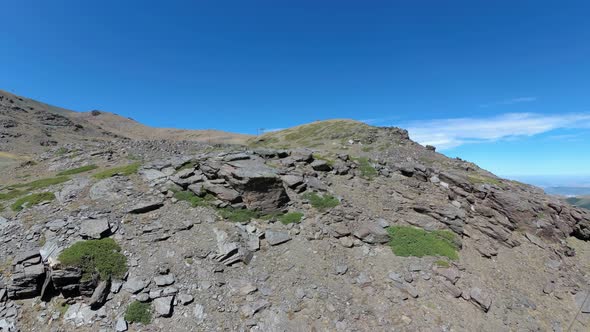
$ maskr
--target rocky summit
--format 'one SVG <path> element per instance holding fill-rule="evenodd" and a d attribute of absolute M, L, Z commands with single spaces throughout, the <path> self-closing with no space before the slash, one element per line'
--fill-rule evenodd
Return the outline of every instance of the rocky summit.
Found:
<path fill-rule="evenodd" d="M 80 114 L 2 92 L 0 99 L 0 326 L 2 331 L 590 331 L 590 212 L 526 184 L 500 178 L 464 160 L 450 159 L 410 140 L 404 129 L 375 127 L 349 120 L 322 121 L 256 137 L 218 133 L 215 139 L 205 140 L 200 132 L 159 132 L 153 137 L 137 123 L 125 130 L 112 114 L 96 111 Z"/>

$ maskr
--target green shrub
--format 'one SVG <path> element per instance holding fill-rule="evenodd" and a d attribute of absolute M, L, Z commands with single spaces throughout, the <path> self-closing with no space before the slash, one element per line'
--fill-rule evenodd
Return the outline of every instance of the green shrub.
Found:
<path fill-rule="evenodd" d="M 144 303 L 137 301 L 135 301 L 128 306 L 125 313 L 124 318 L 127 321 L 133 323 L 140 323 L 146 325 L 150 323 L 152 318 L 151 309 L 151 305 L 148 303 Z"/>
<path fill-rule="evenodd" d="M 25 207 L 25 205 L 29 207 L 40 203 L 46 201 L 51 201 L 55 199 L 55 195 L 50 192 L 43 192 L 41 193 L 36 193 L 23 197 L 19 199 L 14 203 L 13 203 L 11 207 L 13 211 L 17 212 L 23 210 Z"/>
<path fill-rule="evenodd" d="M 127 271 L 127 260 L 125 256 L 120 253 L 121 249 L 119 245 L 111 238 L 104 238 L 106 239 L 81 241 L 75 243 L 60 254 L 58 259 L 63 265 L 77 267 L 82 270 L 82 280 L 88 280 L 92 279 L 93 274 L 98 273 L 101 279 L 105 280 L 111 277 L 118 278 L 122 278 Z"/>
<path fill-rule="evenodd" d="M 204 197 L 200 197 L 194 194 L 193 192 L 189 191 L 179 191 L 174 193 L 174 198 L 180 200 L 189 202 L 193 207 L 202 206 L 209 206 L 212 201 L 216 198 L 210 194 L 205 195 Z"/>
<path fill-rule="evenodd" d="M 69 151 L 65 148 L 63 147 L 61 147 L 57 150 L 56 151 L 56 155 L 60 156 L 64 155 Z"/>
<path fill-rule="evenodd" d="M 72 175 L 90 171 L 95 169 L 99 167 L 95 165 L 86 165 L 88 166 L 84 166 L 63 171 L 57 174 L 59 176 Z"/>
<path fill-rule="evenodd" d="M 361 177 L 371 180 L 378 175 L 378 173 L 374 167 L 372 166 L 371 162 L 368 158 L 364 157 L 360 157 L 360 158 L 353 159 L 358 162 L 359 166 L 359 169 L 361 173 Z"/>
<path fill-rule="evenodd" d="M 233 222 L 248 222 L 252 219 L 256 218 L 260 218 L 263 216 L 260 212 L 246 209 L 238 209 L 230 207 L 226 207 L 218 209 L 219 215 L 223 218 Z"/>
<path fill-rule="evenodd" d="M 279 220 L 285 225 L 293 223 L 299 223 L 303 217 L 303 213 L 299 212 L 290 212 L 279 217 Z"/>
<path fill-rule="evenodd" d="M 315 193 L 309 192 L 305 194 L 304 193 L 303 198 L 307 199 L 313 207 L 319 210 L 323 210 L 331 208 L 338 206 L 340 202 L 337 198 L 333 196 L 328 194 L 321 196 Z"/>
<path fill-rule="evenodd" d="M 104 179 L 112 177 L 116 175 L 124 175 L 126 176 L 137 173 L 138 170 L 141 165 L 139 162 L 137 162 L 125 166 L 113 167 L 97 173 L 92 176 L 96 178 L 97 179 Z"/>
<path fill-rule="evenodd" d="M 455 242 L 455 237 L 454 233 L 445 230 L 427 231 L 418 228 L 403 226 L 390 226 L 388 230 L 390 237 L 390 245 L 394 253 L 398 256 L 414 256 L 418 257 L 431 256 L 443 256 L 453 260 L 458 259 L 458 255 L 457 251 L 458 247 Z"/>

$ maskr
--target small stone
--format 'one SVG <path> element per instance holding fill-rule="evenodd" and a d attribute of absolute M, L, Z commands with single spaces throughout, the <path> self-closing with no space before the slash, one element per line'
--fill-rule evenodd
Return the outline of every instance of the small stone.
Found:
<path fill-rule="evenodd" d="M 137 301 L 142 302 L 147 302 L 151 299 L 150 298 L 148 293 L 141 293 L 136 296 Z"/>
<path fill-rule="evenodd" d="M 460 273 L 458 269 L 454 268 L 435 268 L 435 273 L 445 278 L 449 281 L 454 284 L 458 281 L 460 277 Z"/>
<path fill-rule="evenodd" d="M 239 290 L 239 294 L 243 296 L 251 294 L 257 291 L 258 288 L 254 285 L 250 283 L 248 283 L 240 288 Z"/>
<path fill-rule="evenodd" d="M 253 316 L 258 312 L 270 306 L 270 302 L 267 301 L 267 300 L 261 299 L 245 305 L 241 307 L 240 311 L 241 311 L 242 316 L 249 318 Z"/>
<path fill-rule="evenodd" d="M 345 275 L 348 270 L 348 266 L 343 264 L 338 264 L 340 265 L 336 265 L 335 270 L 336 274 L 339 275 Z"/>
<path fill-rule="evenodd" d="M 196 303 L 194 308 L 193 310 L 193 314 L 195 318 L 199 323 L 203 321 L 206 316 L 206 315 L 204 311 L 204 306 L 200 304 Z"/>
<path fill-rule="evenodd" d="M 129 292 L 133 294 L 137 294 L 147 286 L 147 282 L 144 280 L 137 278 L 130 278 L 123 286 L 124 289 Z"/>
<path fill-rule="evenodd" d="M 128 330 L 128 325 L 124 318 L 120 317 L 119 317 L 116 322 L 116 324 L 115 328 L 116 332 L 124 332 Z"/>
<path fill-rule="evenodd" d="M 172 304 L 174 297 L 172 296 L 167 296 L 169 297 L 164 297 L 154 300 L 154 306 L 156 314 L 159 317 L 168 317 L 171 315 L 172 311 Z"/>
<path fill-rule="evenodd" d="M 89 219 L 81 222 L 80 231 L 80 235 L 86 238 L 99 239 L 109 235 L 111 231 L 108 220 L 104 219 Z"/>
<path fill-rule="evenodd" d="M 344 247 L 347 248 L 351 248 L 354 246 L 354 242 L 353 242 L 352 238 L 348 237 L 343 237 L 339 239 L 339 243 Z"/>
<path fill-rule="evenodd" d="M 180 294 L 178 298 L 181 304 L 183 305 L 187 305 L 193 302 L 194 301 L 194 297 L 192 295 L 186 294 Z"/>
<path fill-rule="evenodd" d="M 155 281 L 156 285 L 162 287 L 171 285 L 175 282 L 175 278 L 174 275 L 170 274 L 166 274 L 168 275 L 164 275 L 158 276 L 154 278 L 154 283 Z"/>
<path fill-rule="evenodd" d="M 479 288 L 476 287 L 471 289 L 470 293 L 470 297 L 471 301 L 478 305 L 484 312 L 486 312 L 490 309 L 492 302 L 490 296 Z"/>
<path fill-rule="evenodd" d="M 112 281 L 110 289 L 111 293 L 115 294 L 118 293 L 121 289 L 123 285 L 123 282 L 116 280 L 114 281 Z"/>
<path fill-rule="evenodd" d="M 267 230 L 265 233 L 265 237 L 268 243 L 272 246 L 278 245 L 287 242 L 291 240 L 291 239 L 290 235 L 286 232 Z"/>
<path fill-rule="evenodd" d="M 446 281 L 443 281 L 442 283 L 444 288 L 455 298 L 457 298 L 461 296 L 462 295 L 462 291 L 456 286 L 450 282 Z"/>
<path fill-rule="evenodd" d="M 580 308 L 581 312 L 585 314 L 586 314 L 590 313 L 590 296 L 589 291 L 580 291 L 582 292 L 578 292 L 575 296 L 575 302 L 578 308 Z"/>
<path fill-rule="evenodd" d="M 543 291 L 546 294 L 551 294 L 555 289 L 555 283 L 553 282 L 549 282 L 544 286 Z"/>

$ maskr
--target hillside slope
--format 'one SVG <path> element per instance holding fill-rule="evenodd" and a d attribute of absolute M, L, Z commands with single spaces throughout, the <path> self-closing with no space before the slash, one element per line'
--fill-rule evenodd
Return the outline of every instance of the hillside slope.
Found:
<path fill-rule="evenodd" d="M 211 144 L 238 144 L 243 143 L 252 136 L 213 130 L 191 130 L 152 128 L 141 124 L 135 121 L 108 112 L 76 112 L 57 107 L 19 96 L 0 90 L 0 151 L 9 152 L 15 155 L 24 155 L 46 151 L 48 147 L 57 146 L 73 143 L 86 142 L 90 144 L 95 144 L 105 141 L 122 139 L 143 140 L 168 140 L 201 142 Z"/>
<path fill-rule="evenodd" d="M 10 331 L 54 330 L 58 331 L 135 330 L 168 331 L 524 331 L 588 331 L 590 321 L 590 212 L 548 195 L 539 188 L 497 177 L 469 162 L 449 158 L 410 140 L 405 129 L 379 128 L 349 120 L 332 120 L 304 125 L 250 139 L 247 145 L 209 145 L 172 139 L 142 140 L 100 135 L 99 113 L 92 122 L 77 114 L 70 121 L 87 126 L 75 132 L 52 127 L 52 136 L 69 135 L 67 149 L 48 149 L 28 163 L 4 165 L 0 183 L 0 327 Z M 13 137 L 14 147 L 26 136 Z M 18 159 L 14 154 L 2 153 L 7 159 Z M 102 124 L 109 127 L 109 114 Z"/>

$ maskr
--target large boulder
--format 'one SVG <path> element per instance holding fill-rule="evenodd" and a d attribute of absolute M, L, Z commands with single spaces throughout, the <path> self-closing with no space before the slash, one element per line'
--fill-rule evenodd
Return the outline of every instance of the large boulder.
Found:
<path fill-rule="evenodd" d="M 242 194 L 242 200 L 248 209 L 272 212 L 282 209 L 289 200 L 281 179 L 276 170 L 264 164 L 264 160 L 259 158 L 243 160 L 230 162 L 222 166 L 218 174 L 223 176 L 231 186 Z"/>
<path fill-rule="evenodd" d="M 13 272 L 11 276 L 10 282 L 7 287 L 8 297 L 12 299 L 16 299 L 31 298 L 39 295 L 46 275 L 45 268 L 41 261 L 41 257 L 38 250 L 31 250 L 21 254 L 14 259 L 13 266 Z"/>

